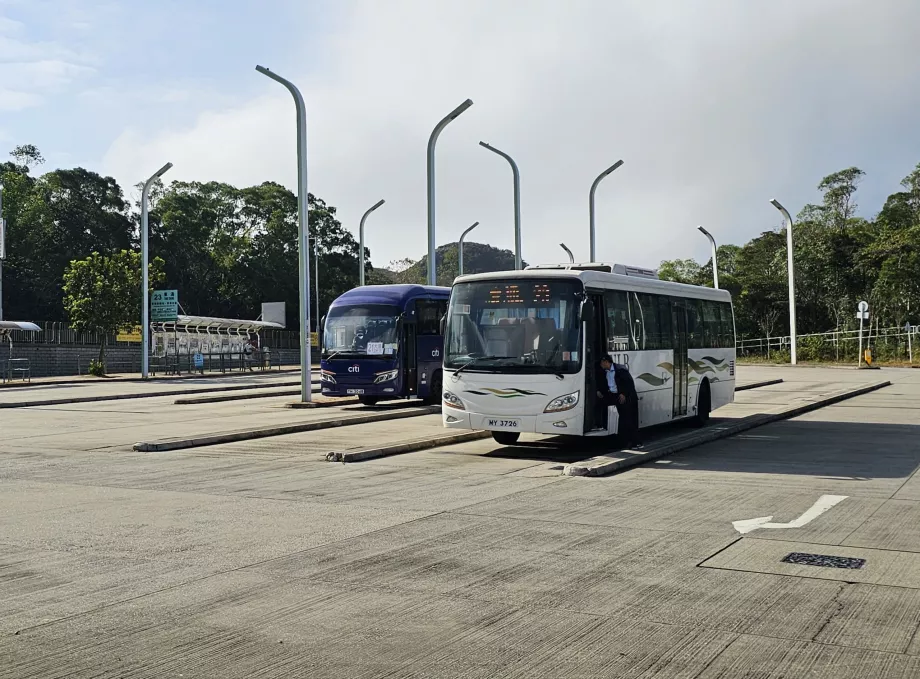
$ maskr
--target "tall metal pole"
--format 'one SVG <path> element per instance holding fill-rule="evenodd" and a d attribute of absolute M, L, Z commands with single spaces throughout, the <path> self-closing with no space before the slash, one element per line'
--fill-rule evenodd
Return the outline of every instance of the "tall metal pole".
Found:
<path fill-rule="evenodd" d="M 574 264 L 575 261 L 574 256 L 572 252 L 564 243 L 560 243 L 560 247 L 567 253 L 568 257 L 569 257 L 570 263 Z"/>
<path fill-rule="evenodd" d="M 623 165 L 624 161 L 621 159 L 605 170 L 595 179 L 591 186 L 589 194 L 589 210 L 590 232 L 590 262 L 596 262 L 596 257 L 595 219 L 595 194 L 597 187 L 601 180 Z"/>
<path fill-rule="evenodd" d="M 464 240 L 467 234 L 479 225 L 479 221 L 475 222 L 462 233 L 459 240 L 459 257 L 458 255 L 459 263 L 459 275 L 462 276 L 464 271 L 463 262 L 464 264 L 463 255 L 463 248 Z"/>
<path fill-rule="evenodd" d="M 3 261 L 5 257 L 5 250 L 6 228 L 3 218 L 2 204 L 3 184 L 0 182 L 0 321 L 3 321 L 3 300 L 2 287 L 3 265 Z"/>
<path fill-rule="evenodd" d="M 520 175 L 517 164 L 509 155 L 495 148 L 486 142 L 480 141 L 479 144 L 489 150 L 506 159 L 511 166 L 513 175 L 514 222 L 515 228 L 515 270 L 522 270 L 521 240 L 521 223 L 520 200 Z"/>
<path fill-rule="evenodd" d="M 706 236 L 711 243 L 712 253 L 713 280 L 715 289 L 719 288 L 717 264 L 717 247 L 713 236 L 702 226 L 698 226 L 698 230 Z"/>
<path fill-rule="evenodd" d="M 307 148 L 307 135 L 306 112 L 304 101 L 300 92 L 294 84 L 272 72 L 267 68 L 256 65 L 256 71 L 282 84 L 291 94 L 295 102 L 297 131 L 298 193 L 298 248 L 299 278 L 298 282 L 300 315 L 301 402 L 312 402 L 310 327 L 310 293 L 309 289 L 310 271 L 308 236 L 309 232 L 308 217 Z"/>
<path fill-rule="evenodd" d="M 365 259 L 364 230 L 366 218 L 374 211 L 385 203 L 385 199 L 381 199 L 366 211 L 361 218 L 359 229 L 359 286 L 365 286 Z"/>
<path fill-rule="evenodd" d="M 428 143 L 427 152 L 427 203 L 428 213 L 427 217 L 428 239 L 428 284 L 432 286 L 437 285 L 436 264 L 435 202 L 435 148 L 438 137 L 445 127 L 473 104 L 472 100 L 467 99 L 437 124 L 431 133 Z"/>
<path fill-rule="evenodd" d="M 796 344 L 797 344 L 794 276 L 793 241 L 793 221 L 788 211 L 775 199 L 771 199 L 770 203 L 781 212 L 786 222 L 787 240 L 787 259 L 789 298 L 790 332 L 791 346 L 791 362 L 793 365 L 797 363 L 797 359 Z"/>
<path fill-rule="evenodd" d="M 149 375 L 149 349 L 150 345 L 149 300 L 149 254 L 148 237 L 149 233 L 148 210 L 149 191 L 153 183 L 173 166 L 171 162 L 168 162 L 149 178 L 143 186 L 141 200 L 141 243 L 142 265 L 142 349 L 141 366 L 142 378 L 147 379 Z"/>

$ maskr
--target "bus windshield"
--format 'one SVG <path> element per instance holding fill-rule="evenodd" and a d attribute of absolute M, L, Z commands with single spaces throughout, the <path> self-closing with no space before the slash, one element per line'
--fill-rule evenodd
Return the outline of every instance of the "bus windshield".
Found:
<path fill-rule="evenodd" d="M 580 327 L 578 310 L 583 294 L 581 281 L 519 279 L 512 282 L 477 282 L 455 284 L 451 295 L 445 340 L 445 368 L 458 369 L 466 365 L 469 372 L 548 373 L 576 373 L 580 368 Z"/>
<path fill-rule="evenodd" d="M 383 305 L 343 305 L 331 307 L 326 319 L 323 340 L 323 357 L 328 358 L 340 354 L 344 357 L 365 356 L 394 357 L 398 351 L 398 341 L 397 328 L 401 311 L 397 306 Z"/>

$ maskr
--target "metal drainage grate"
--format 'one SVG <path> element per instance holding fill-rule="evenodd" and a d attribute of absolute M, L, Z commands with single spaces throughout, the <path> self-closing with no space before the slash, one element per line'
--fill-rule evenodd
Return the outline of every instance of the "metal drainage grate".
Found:
<path fill-rule="evenodd" d="M 781 560 L 783 562 L 801 565 L 849 569 L 860 569 L 866 564 L 866 559 L 794 552 L 789 554 Z"/>

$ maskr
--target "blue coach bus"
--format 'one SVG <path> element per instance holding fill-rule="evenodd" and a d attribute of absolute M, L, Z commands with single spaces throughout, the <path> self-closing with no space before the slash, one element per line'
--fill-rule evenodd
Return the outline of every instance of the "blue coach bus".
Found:
<path fill-rule="evenodd" d="M 357 396 L 362 403 L 372 405 L 381 400 L 397 398 L 419 398 L 430 403 L 440 403 L 442 387 L 442 338 L 439 320 L 445 315 L 451 288 L 415 285 L 379 285 L 358 287 L 343 294 L 334 301 L 322 321 L 321 386 L 323 396 L 338 397 Z"/>

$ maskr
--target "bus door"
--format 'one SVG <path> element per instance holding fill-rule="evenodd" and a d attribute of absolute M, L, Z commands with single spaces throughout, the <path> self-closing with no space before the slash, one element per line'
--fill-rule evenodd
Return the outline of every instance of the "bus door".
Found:
<path fill-rule="evenodd" d="M 584 433 L 604 424 L 597 421 L 598 400 L 597 395 L 598 388 L 597 379 L 599 372 L 599 361 L 605 352 L 606 340 L 605 309 L 603 295 L 599 293 L 588 291 L 586 296 L 585 315 L 582 320 L 585 321 L 585 350 L 584 354 L 585 386 L 585 398 Z"/>
<path fill-rule="evenodd" d="M 402 351 L 403 371 L 405 378 L 404 395 L 410 396 L 418 394 L 418 370 L 417 337 L 417 324 L 414 315 L 407 315 L 404 318 L 403 324 Z"/>
<path fill-rule="evenodd" d="M 686 416 L 688 408 L 688 379 L 689 375 L 688 356 L 688 343 L 686 302 L 681 299 L 672 299 L 671 306 L 672 313 L 673 353 L 673 395 L 672 416 L 676 418 Z"/>

